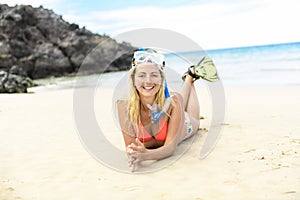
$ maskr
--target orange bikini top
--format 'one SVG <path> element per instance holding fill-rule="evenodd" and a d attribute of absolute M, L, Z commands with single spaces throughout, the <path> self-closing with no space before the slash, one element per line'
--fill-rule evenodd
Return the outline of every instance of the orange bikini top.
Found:
<path fill-rule="evenodd" d="M 159 121 L 159 131 L 157 135 L 156 136 L 152 136 L 145 128 L 140 120 L 139 121 L 139 126 L 140 130 L 137 134 L 137 138 L 142 142 L 147 142 L 153 140 L 155 140 L 163 142 L 166 140 L 168 128 L 168 124 L 166 120 L 163 118 L 162 117 Z"/>

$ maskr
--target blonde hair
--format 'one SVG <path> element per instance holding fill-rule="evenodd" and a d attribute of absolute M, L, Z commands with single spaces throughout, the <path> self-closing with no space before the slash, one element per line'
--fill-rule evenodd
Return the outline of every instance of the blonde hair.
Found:
<path fill-rule="evenodd" d="M 136 130 L 138 129 L 139 120 L 140 114 L 141 105 L 140 98 L 139 94 L 134 84 L 134 78 L 136 71 L 136 67 L 132 68 L 131 68 L 129 72 L 130 92 L 130 96 L 128 101 L 128 105 L 129 115 L 130 121 Z M 164 92 L 165 88 L 164 79 L 165 77 L 164 72 L 163 70 L 159 70 L 162 77 L 162 82 L 159 90 L 155 98 L 155 103 L 157 103 L 159 108 L 162 108 L 165 103 L 165 96 Z"/>

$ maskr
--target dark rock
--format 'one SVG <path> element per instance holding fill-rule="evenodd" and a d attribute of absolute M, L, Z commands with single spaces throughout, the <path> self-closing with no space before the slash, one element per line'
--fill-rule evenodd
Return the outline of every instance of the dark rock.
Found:
<path fill-rule="evenodd" d="M 23 69 L 16 65 L 15 65 L 11 67 L 9 71 L 10 75 L 11 74 L 17 75 L 23 77 L 27 77 L 27 74 Z"/>
<path fill-rule="evenodd" d="M 115 71 L 126 70 L 130 69 L 131 65 L 131 61 L 132 61 L 133 54 L 132 52 L 128 52 L 128 53 L 123 54 L 118 58 L 113 61 L 109 66 L 107 69 L 107 71 L 111 71 L 111 72 Z M 130 64 L 127 64 L 128 63 Z"/>
<path fill-rule="evenodd" d="M 3 71 L 0 71 L 0 93 L 6 92 L 6 89 L 4 88 L 4 84 L 7 80 L 8 79 L 8 75 L 7 72 Z"/>
<path fill-rule="evenodd" d="M 10 41 L 10 45 L 11 49 L 10 47 L 11 54 L 12 56 L 18 59 L 24 57 L 26 57 L 32 54 L 32 50 L 24 41 L 16 40 L 12 40 Z"/>
<path fill-rule="evenodd" d="M 31 80 L 28 77 L 20 75 L 13 74 L 9 72 L 1 71 L 0 72 L 0 93 L 27 93 L 27 89 L 30 85 L 31 84 Z M 20 72 L 23 74 L 25 72 L 17 71 L 17 73 L 21 73 Z M 11 71 L 15 72 L 16 68 Z"/>
<path fill-rule="evenodd" d="M 43 43 L 41 44 L 36 46 L 35 51 L 35 52 L 39 52 L 35 54 L 35 62 L 34 69 L 31 75 L 34 78 L 45 77 L 50 74 L 58 76 L 62 73 L 70 73 L 74 70 L 69 60 L 57 46 L 55 46 L 51 43 Z"/>
<path fill-rule="evenodd" d="M 35 56 L 33 55 L 29 55 L 31 56 L 21 58 L 20 60 L 19 58 L 19 63 L 21 67 L 22 65 L 22 69 L 27 73 L 27 76 L 30 76 L 28 77 L 33 78 L 32 75 L 34 70 L 35 60 Z"/>
<path fill-rule="evenodd" d="M 71 24 L 63 20 L 62 16 L 55 14 L 52 10 L 44 9 L 43 7 L 35 8 L 31 6 L 19 5 L 11 7 L 4 4 L 0 4 L 0 70 L 7 72 L 15 65 L 22 69 L 30 78 L 41 78 L 53 76 L 61 76 L 70 73 L 76 73 L 84 62 L 87 73 L 92 73 L 123 70 L 130 66 L 131 59 L 128 52 L 132 52 L 134 48 L 129 43 L 118 43 L 113 39 L 104 35 L 94 34 L 85 28 L 81 28 L 76 24 Z M 13 79 L 6 82 L 12 85 L 20 81 L 12 75 Z M 101 48 L 96 46 L 101 43 Z M 114 61 L 115 56 L 119 59 Z"/>
<path fill-rule="evenodd" d="M 17 59 L 10 54 L 0 54 L 0 70 L 4 70 L 3 69 L 5 70 L 11 67 L 11 66 L 16 64 L 17 63 Z"/>

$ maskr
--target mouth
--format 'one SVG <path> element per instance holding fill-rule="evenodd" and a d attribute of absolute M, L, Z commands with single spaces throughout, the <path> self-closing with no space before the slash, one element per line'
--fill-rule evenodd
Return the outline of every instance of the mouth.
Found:
<path fill-rule="evenodd" d="M 150 91 L 150 90 L 154 89 L 155 86 L 143 86 L 143 89 Z"/>

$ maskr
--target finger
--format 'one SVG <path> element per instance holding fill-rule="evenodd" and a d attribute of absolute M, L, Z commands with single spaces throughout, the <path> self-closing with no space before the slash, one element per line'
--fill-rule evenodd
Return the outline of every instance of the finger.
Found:
<path fill-rule="evenodd" d="M 126 148 L 126 152 L 131 155 L 132 154 L 133 154 L 139 151 L 139 147 L 137 146 L 133 146 L 135 147 L 128 147 Z"/>
<path fill-rule="evenodd" d="M 137 171 L 136 170 L 137 166 L 136 165 L 132 165 L 131 168 L 131 172 Z"/>
<path fill-rule="evenodd" d="M 136 158 L 136 159 L 132 161 L 132 164 L 136 165 L 137 164 L 141 161 L 140 160 Z"/>
<path fill-rule="evenodd" d="M 136 137 L 136 142 L 138 146 L 142 146 L 144 144 L 137 138 Z"/>
<path fill-rule="evenodd" d="M 137 146 L 135 147 L 133 147 L 131 148 L 133 152 L 131 153 L 138 152 L 139 152 L 141 148 L 142 147 Z"/>
<path fill-rule="evenodd" d="M 131 167 L 131 172 L 132 172 L 136 171 L 138 167 L 138 163 L 140 162 L 139 159 L 136 158 L 135 161 L 134 159 L 130 165 Z"/>
<path fill-rule="evenodd" d="M 133 149 L 131 148 L 127 148 L 126 152 L 129 154 L 132 154 L 133 153 Z"/>
<path fill-rule="evenodd" d="M 135 158 L 130 158 L 128 161 L 128 163 L 129 165 L 133 163 L 135 160 Z"/>
<path fill-rule="evenodd" d="M 143 143 L 139 140 L 137 138 L 137 143 L 138 147 L 141 147 L 139 148 L 144 149 L 145 148 L 144 143 Z"/>
<path fill-rule="evenodd" d="M 129 148 L 133 148 L 137 147 L 137 145 L 133 143 L 131 143 L 131 144 L 126 147 Z"/>
<path fill-rule="evenodd" d="M 134 144 L 135 145 L 132 145 L 126 149 L 130 149 L 134 151 L 135 152 L 140 151 L 141 146 L 138 146 Z"/>
<path fill-rule="evenodd" d="M 133 147 L 137 146 L 137 144 L 136 143 L 132 143 L 128 146 Z"/>
<path fill-rule="evenodd" d="M 136 171 L 138 166 L 136 162 L 136 164 L 132 163 L 131 168 L 131 172 L 132 172 Z"/>
<path fill-rule="evenodd" d="M 135 161 L 133 160 L 132 160 L 128 162 L 128 166 L 131 167 L 133 166 Z"/>

